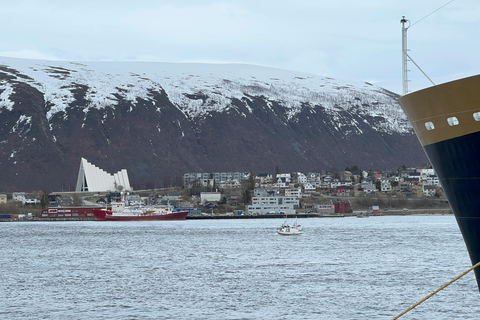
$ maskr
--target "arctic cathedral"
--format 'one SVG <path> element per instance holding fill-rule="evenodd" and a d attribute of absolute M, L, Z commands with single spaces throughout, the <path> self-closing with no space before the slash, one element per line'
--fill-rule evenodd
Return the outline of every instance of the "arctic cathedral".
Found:
<path fill-rule="evenodd" d="M 81 160 L 76 187 L 76 192 L 97 192 L 120 191 L 133 191 L 130 185 L 127 170 L 123 169 L 114 174 L 110 174 L 90 163 L 83 157 Z"/>

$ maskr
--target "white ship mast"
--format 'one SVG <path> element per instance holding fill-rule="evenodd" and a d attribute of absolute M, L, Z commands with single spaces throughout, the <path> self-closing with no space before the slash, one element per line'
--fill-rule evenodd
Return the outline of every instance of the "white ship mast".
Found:
<path fill-rule="evenodd" d="M 451 1 L 431 13 L 423 18 L 416 22 L 411 25 L 409 20 L 405 19 L 405 16 L 402 16 L 401 22 L 402 26 L 402 70 L 403 92 L 403 96 L 409 93 L 408 86 L 408 61 L 411 61 L 432 84 L 432 85 L 436 85 L 432 80 L 408 54 L 407 41 L 407 32 L 408 28 L 412 26 L 426 18 L 444 7 L 455 0 L 451 0 Z"/>
<path fill-rule="evenodd" d="M 402 77 L 403 91 L 403 95 L 407 94 L 408 92 L 408 71 L 407 67 L 408 57 L 407 50 L 408 52 L 407 45 L 407 30 L 410 25 L 409 21 L 405 19 L 405 16 L 402 16 L 401 22 L 402 26 Z M 407 22 L 408 22 L 408 26 L 405 26 Z"/>

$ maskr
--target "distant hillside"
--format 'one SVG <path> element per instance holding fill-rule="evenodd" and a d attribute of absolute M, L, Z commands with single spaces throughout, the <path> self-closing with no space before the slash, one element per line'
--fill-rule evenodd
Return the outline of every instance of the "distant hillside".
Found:
<path fill-rule="evenodd" d="M 180 64 L 128 62 L 62 62 L 0 58 L 0 191 L 37 190 L 56 191 L 74 189 L 81 157 L 112 173 L 124 168 L 128 170 L 132 186 L 136 188 L 173 184 L 186 172 L 250 171 L 273 173 L 277 164 L 282 172 L 299 171 L 306 172 L 357 165 L 363 169 L 386 169 L 402 165 L 424 165 L 427 160 L 407 120 L 396 101 L 398 96 L 382 88 L 363 82 L 348 81 L 289 71 L 248 65 Z"/>

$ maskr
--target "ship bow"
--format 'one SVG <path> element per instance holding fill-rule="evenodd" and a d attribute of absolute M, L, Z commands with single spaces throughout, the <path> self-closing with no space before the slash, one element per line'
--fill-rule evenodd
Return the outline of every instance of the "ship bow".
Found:
<path fill-rule="evenodd" d="M 473 264 L 480 262 L 480 75 L 471 77 L 439 85 L 403 96 L 399 101 L 414 129 L 438 177 L 458 224 Z M 477 283 L 480 289 L 480 269 L 475 269 Z"/>

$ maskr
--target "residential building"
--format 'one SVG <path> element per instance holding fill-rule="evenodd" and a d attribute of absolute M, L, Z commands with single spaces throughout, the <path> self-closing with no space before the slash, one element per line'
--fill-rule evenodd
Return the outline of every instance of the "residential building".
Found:
<path fill-rule="evenodd" d="M 258 186 L 256 187 L 265 188 L 266 188 L 273 183 L 273 175 L 265 173 L 261 173 L 255 177 L 256 185 L 258 179 Z"/>
<path fill-rule="evenodd" d="M 342 186 L 352 186 L 352 181 L 342 180 L 335 180 L 330 182 L 330 185 L 332 189 L 338 188 Z"/>
<path fill-rule="evenodd" d="M 424 195 L 427 196 L 433 196 L 435 195 L 437 186 L 435 185 L 424 185 L 426 184 L 422 185 L 422 190 Z"/>
<path fill-rule="evenodd" d="M 348 171 L 344 171 L 343 175 L 343 179 L 347 181 L 351 181 L 353 175 L 352 172 Z"/>
<path fill-rule="evenodd" d="M 202 203 L 213 202 L 217 202 L 221 200 L 221 193 L 219 192 L 201 192 L 200 194 L 200 198 Z"/>
<path fill-rule="evenodd" d="M 221 188 L 240 188 L 241 186 L 241 185 L 240 181 L 236 180 L 228 180 L 226 181 L 222 181 L 217 185 Z"/>
<path fill-rule="evenodd" d="M 419 169 L 421 180 L 427 180 L 428 177 L 435 176 L 435 173 L 434 169 Z"/>
<path fill-rule="evenodd" d="M 299 188 L 293 188 L 285 189 L 285 197 L 291 197 L 302 198 L 302 190 L 299 186 Z"/>
<path fill-rule="evenodd" d="M 307 183 L 309 183 L 314 187 L 320 187 L 322 181 L 320 173 L 316 173 L 310 172 L 307 176 Z"/>
<path fill-rule="evenodd" d="M 254 197 L 271 197 L 278 196 L 278 191 L 274 189 L 255 189 L 254 192 Z"/>
<path fill-rule="evenodd" d="M 183 177 L 183 182 L 184 186 L 186 186 L 191 187 L 197 183 L 203 186 L 207 186 L 210 185 L 211 175 L 210 173 L 185 173 Z"/>
<path fill-rule="evenodd" d="M 387 178 L 384 178 L 380 180 L 381 190 L 381 192 L 391 192 L 392 190 L 392 182 L 391 180 Z"/>
<path fill-rule="evenodd" d="M 304 184 L 304 190 L 306 193 L 311 192 L 312 192 L 316 191 L 316 187 L 314 186 L 309 182 L 308 182 Z"/>
<path fill-rule="evenodd" d="M 250 172 L 215 172 L 213 173 L 185 173 L 183 177 L 183 182 L 184 186 L 191 187 L 196 183 L 198 183 L 203 186 L 207 186 L 220 185 L 225 182 L 230 181 L 230 185 L 232 181 L 238 181 L 238 185 L 240 185 L 242 181 L 249 180 Z"/>
<path fill-rule="evenodd" d="M 288 188 L 290 184 L 291 180 L 291 176 L 288 172 L 287 174 L 283 173 L 285 174 L 277 174 L 276 177 L 276 183 L 272 186 L 275 188 Z"/>
<path fill-rule="evenodd" d="M 15 201 L 23 202 L 26 195 L 26 193 L 24 192 L 13 192 L 12 195 L 12 199 Z"/>
<path fill-rule="evenodd" d="M 277 180 L 280 179 L 284 182 L 286 182 L 290 183 L 291 181 L 291 174 L 289 173 L 280 173 L 282 174 L 277 174 L 276 177 Z"/>
<path fill-rule="evenodd" d="M 281 196 L 277 195 L 275 190 L 254 190 L 254 195 L 255 195 L 252 199 L 252 205 L 248 205 L 246 209 L 249 214 L 263 214 L 276 213 L 295 214 L 296 210 L 295 209 L 299 207 L 299 202 L 298 198 Z"/>
<path fill-rule="evenodd" d="M 368 194 L 373 193 L 375 193 L 377 190 L 375 185 L 373 184 L 367 184 L 363 186 L 363 188 L 364 192 Z"/>
<path fill-rule="evenodd" d="M 299 184 L 304 185 L 308 182 L 307 176 L 304 174 L 300 172 L 298 173 L 297 174 L 297 180 Z"/>
<path fill-rule="evenodd" d="M 342 200 L 338 200 L 334 202 L 333 203 L 333 204 L 335 208 L 335 213 L 351 213 L 352 211 L 350 202 L 348 200 L 346 201 Z"/>
<path fill-rule="evenodd" d="M 333 194 L 339 196 L 350 196 L 353 192 L 353 187 L 347 186 L 341 186 L 343 187 L 338 187 L 334 192 Z"/>
<path fill-rule="evenodd" d="M 247 172 L 216 172 L 212 174 L 215 184 L 219 184 L 222 182 L 227 181 L 231 181 L 235 180 L 239 182 L 241 182 L 249 179 L 251 173 Z"/>
<path fill-rule="evenodd" d="M 438 178 L 439 177 L 435 175 L 433 176 L 426 177 L 426 178 L 423 182 L 424 185 L 439 185 L 440 183 Z"/>
<path fill-rule="evenodd" d="M 176 201 L 180 200 L 181 197 L 180 196 L 178 191 L 168 191 L 166 199 L 168 201 Z"/>
<path fill-rule="evenodd" d="M 41 202 L 40 197 L 35 195 L 31 195 L 29 194 L 24 196 L 22 202 L 23 205 L 28 204 L 39 204 Z"/>
<path fill-rule="evenodd" d="M 415 170 L 411 169 L 401 169 L 399 172 L 400 177 L 403 178 L 407 178 L 409 177 L 416 172 Z"/>
<path fill-rule="evenodd" d="M 419 177 L 419 176 L 417 177 L 408 177 L 403 179 L 403 183 L 405 183 L 411 186 L 418 186 L 420 182 Z"/>
<path fill-rule="evenodd" d="M 335 205 L 331 202 L 327 204 L 316 204 L 314 207 L 314 211 L 319 214 L 323 215 L 327 215 L 335 213 Z"/>
<path fill-rule="evenodd" d="M 5 194 L 0 194 L 0 204 L 6 204 L 7 202 L 7 195 Z"/>
<path fill-rule="evenodd" d="M 370 193 L 374 193 L 377 191 L 375 183 L 372 178 L 368 177 L 361 181 L 361 187 L 365 193 L 369 194 Z"/>

